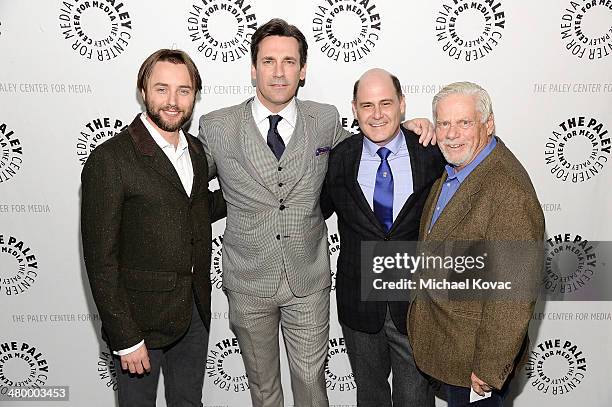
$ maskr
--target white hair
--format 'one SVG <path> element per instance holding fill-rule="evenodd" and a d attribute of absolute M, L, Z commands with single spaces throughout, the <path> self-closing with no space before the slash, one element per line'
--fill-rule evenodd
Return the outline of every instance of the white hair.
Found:
<path fill-rule="evenodd" d="M 485 123 L 493 112 L 491 99 L 487 91 L 477 84 L 465 81 L 466 82 L 455 82 L 447 85 L 438 92 L 434 97 L 432 101 L 432 107 L 434 123 L 436 122 L 436 109 L 439 102 L 444 98 L 453 94 L 459 94 L 471 96 L 476 96 L 476 108 L 480 115 L 480 119 L 482 123 Z"/>

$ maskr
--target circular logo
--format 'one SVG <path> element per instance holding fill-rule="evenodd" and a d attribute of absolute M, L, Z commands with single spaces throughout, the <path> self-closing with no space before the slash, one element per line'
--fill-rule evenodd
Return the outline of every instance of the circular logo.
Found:
<path fill-rule="evenodd" d="M 212 61 L 233 62 L 250 53 L 250 39 L 257 28 L 256 16 L 253 11 L 250 0 L 209 0 L 208 1 L 193 3 L 188 14 L 187 23 L 187 28 L 190 39 L 200 53 Z"/>
<path fill-rule="evenodd" d="M 567 50 L 573 55 L 581 59 L 586 57 L 590 60 L 601 59 L 606 57 L 612 53 L 612 2 L 608 1 L 584 0 L 571 1 L 564 11 L 561 21 L 561 37 Z"/>
<path fill-rule="evenodd" d="M 333 2 L 328 0 L 316 5 L 312 25 L 313 38 L 322 53 L 333 61 L 354 62 L 362 59 L 372 52 L 380 39 L 381 29 L 381 19 L 374 2 L 367 0 L 360 1 L 352 0 L 334 0 Z"/>
<path fill-rule="evenodd" d="M 27 244 L 15 237 L 0 234 L 0 293 L 10 296 L 21 294 L 30 289 L 38 276 L 38 262 L 35 255 Z"/>
<path fill-rule="evenodd" d="M 572 236 L 570 233 L 556 235 L 547 240 L 545 260 L 545 273 L 542 284 L 547 291 L 551 293 L 569 293 L 577 291 L 582 287 L 588 284 L 592 278 L 597 266 L 597 254 L 592 245 L 586 240 L 579 235 Z"/>
<path fill-rule="evenodd" d="M 0 184 L 9 180 L 21 169 L 23 161 L 23 153 L 21 143 L 12 130 L 8 129 L 6 124 L 2 123 L 0 126 Z"/>
<path fill-rule="evenodd" d="M 568 340 L 563 340 L 558 339 L 550 339 L 540 343 L 532 350 L 528 361 L 525 367 L 526 374 L 528 381 L 534 389 L 544 394 L 555 396 L 566 394 L 576 388 L 585 379 L 587 371 L 587 362 L 582 350 L 574 343 Z"/>
<path fill-rule="evenodd" d="M 608 161 L 610 156 L 611 141 L 606 128 L 603 123 L 595 118 L 584 116 L 576 116 L 563 121 L 549 136 L 545 145 L 545 162 L 554 178 L 566 182 L 579 183 L 587 181 L 599 174 L 603 169 Z"/>
<path fill-rule="evenodd" d="M 76 53 L 89 60 L 108 61 L 116 58 L 125 51 L 132 36 L 132 24 L 130 15 L 123 2 L 117 2 L 113 0 L 92 0 L 88 1 L 76 0 L 63 0 L 59 12 L 59 27 L 64 40 L 70 43 L 71 47 Z"/>
<path fill-rule="evenodd" d="M 115 362 L 113 356 L 110 352 L 100 352 L 98 361 L 97 366 L 98 375 L 100 380 L 104 383 L 106 387 L 111 389 L 114 391 L 118 391 L 117 374 L 115 368 Z"/>
<path fill-rule="evenodd" d="M 214 346 L 210 347 L 207 355 L 206 366 L 206 374 L 208 378 L 212 378 L 215 386 L 228 392 L 238 393 L 249 390 L 248 381 L 241 355 L 241 351 L 238 344 L 238 340 L 234 337 L 230 337 L 217 342 Z"/>
<path fill-rule="evenodd" d="M 328 235 L 328 253 L 330 257 L 330 264 L 332 265 L 331 274 L 331 289 L 332 291 L 336 289 L 337 263 L 337 259 L 339 254 L 340 248 L 340 241 L 338 233 L 333 233 Z"/>
<path fill-rule="evenodd" d="M 84 127 L 77 138 L 76 147 L 76 154 L 81 165 L 84 165 L 88 158 L 90 153 L 99 145 L 127 128 L 127 125 L 124 125 L 122 121 L 118 119 L 113 119 L 106 117 L 101 118 L 97 118 L 85 124 Z"/>
<path fill-rule="evenodd" d="M 212 239 L 211 265 L 210 272 L 210 278 L 211 284 L 214 288 L 218 289 L 222 289 L 222 278 L 223 274 L 222 269 L 222 251 L 223 235 L 220 235 Z"/>
<path fill-rule="evenodd" d="M 325 368 L 326 386 L 327 389 L 333 391 L 344 392 L 356 389 L 356 386 L 353 373 L 351 370 L 345 345 L 345 341 L 343 337 L 338 337 L 329 339 L 328 355 L 327 355 Z"/>
<path fill-rule="evenodd" d="M 25 342 L 12 341 L 8 342 L 0 343 L 0 385 L 10 387 L 37 387 L 44 386 L 48 380 L 49 366 L 43 354 L 34 346 Z"/>
<path fill-rule="evenodd" d="M 505 15 L 500 1 L 484 0 L 461 2 L 455 1 L 442 4 L 442 8 L 438 12 L 435 22 L 435 34 L 445 54 L 452 59 L 469 62 L 481 59 L 491 53 L 499 44 L 505 28 Z"/>

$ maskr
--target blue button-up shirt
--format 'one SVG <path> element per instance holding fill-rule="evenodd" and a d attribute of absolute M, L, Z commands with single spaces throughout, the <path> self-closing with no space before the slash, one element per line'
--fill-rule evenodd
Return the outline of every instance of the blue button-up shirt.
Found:
<path fill-rule="evenodd" d="M 410 158 L 404 135 L 400 129 L 398 134 L 388 143 L 384 147 L 391 151 L 387 159 L 393 176 L 394 191 L 393 192 L 393 218 L 394 222 L 409 196 L 413 193 L 413 183 Z M 376 176 L 381 160 L 376 151 L 381 147 L 364 136 L 363 142 L 363 146 L 358 175 L 358 182 L 369 205 L 373 210 L 373 199 L 376 180 Z"/>
<path fill-rule="evenodd" d="M 444 167 L 447 173 L 447 178 L 443 186 L 436 205 L 429 228 L 429 232 L 448 203 L 452 198 L 463 182 L 469 175 L 491 152 L 497 144 L 495 137 L 492 137 L 488 144 L 485 147 L 475 158 L 472 162 L 459 171 L 455 173 L 455 167 L 448 164 Z"/>

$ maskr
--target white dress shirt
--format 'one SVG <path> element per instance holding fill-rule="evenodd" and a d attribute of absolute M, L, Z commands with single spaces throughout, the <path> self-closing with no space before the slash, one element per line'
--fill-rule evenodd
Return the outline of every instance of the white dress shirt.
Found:
<path fill-rule="evenodd" d="M 193 183 L 193 168 L 188 148 L 186 137 L 181 129 L 179 132 L 179 141 L 177 147 L 165 140 L 156 128 L 148 121 L 146 113 L 142 113 L 140 118 L 143 123 L 156 143 L 166 155 L 172 164 L 176 171 L 187 194 L 190 195 Z M 136 350 L 144 344 L 144 340 L 141 340 L 139 343 L 129 348 L 117 351 L 113 351 L 114 354 L 121 356 L 126 355 Z"/>
<path fill-rule="evenodd" d="M 295 96 L 284 109 L 277 113 L 273 113 L 261 103 L 257 95 L 254 98 L 252 105 L 252 114 L 255 122 L 263 138 L 267 143 L 267 136 L 270 125 L 268 116 L 273 115 L 280 115 L 283 119 L 277 124 L 277 129 L 286 147 L 287 146 L 294 131 L 297 118 L 297 108 L 295 98 Z"/>

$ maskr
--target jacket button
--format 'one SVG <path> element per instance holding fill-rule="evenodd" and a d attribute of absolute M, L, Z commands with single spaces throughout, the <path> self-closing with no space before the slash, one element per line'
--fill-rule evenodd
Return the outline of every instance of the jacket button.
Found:
<path fill-rule="evenodd" d="M 280 165 L 278 168 L 278 171 L 282 171 L 282 167 Z"/>
<path fill-rule="evenodd" d="M 279 240 L 281 239 L 281 236 L 280 235 L 276 235 L 276 239 Z"/>
<path fill-rule="evenodd" d="M 194 238 L 191 238 L 190 240 L 190 244 L 193 245 L 194 243 Z"/>
<path fill-rule="evenodd" d="M 281 181 L 279 184 L 278 182 L 278 186 L 281 187 L 284 185 Z"/>
<path fill-rule="evenodd" d="M 281 210 L 281 211 L 285 209 L 286 208 L 285 205 L 280 205 L 279 210 Z"/>
<path fill-rule="evenodd" d="M 385 236 L 384 239 L 384 241 L 388 241 L 391 239 L 387 236 Z"/>

